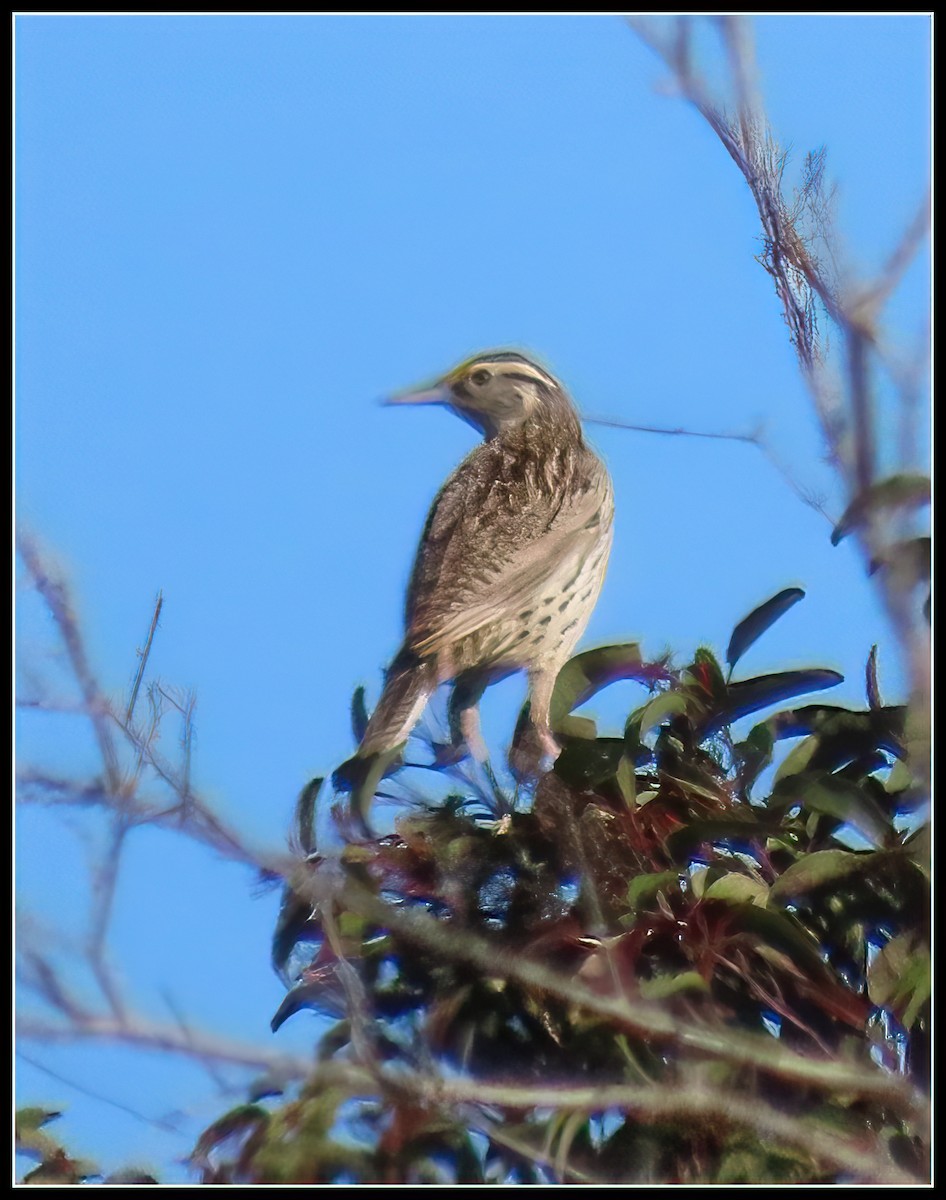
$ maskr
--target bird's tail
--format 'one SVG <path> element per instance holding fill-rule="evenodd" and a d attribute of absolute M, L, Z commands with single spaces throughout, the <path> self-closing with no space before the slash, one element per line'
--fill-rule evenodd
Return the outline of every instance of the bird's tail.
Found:
<path fill-rule="evenodd" d="M 419 719 L 427 700 L 437 685 L 437 672 L 434 660 L 421 658 L 412 652 L 403 649 L 389 668 L 380 700 L 368 723 L 357 752 L 333 772 L 332 781 L 337 793 L 349 793 L 347 820 L 355 832 L 369 839 L 373 836 L 368 817 L 372 799 L 382 778 L 399 758 L 399 749 Z"/>
<path fill-rule="evenodd" d="M 426 703 L 437 684 L 435 664 L 432 659 L 423 659 L 408 651 L 402 650 L 395 659 L 387 673 L 381 697 L 368 723 L 358 751 L 358 757 L 365 757 L 390 750 L 404 742 L 419 719 Z"/>

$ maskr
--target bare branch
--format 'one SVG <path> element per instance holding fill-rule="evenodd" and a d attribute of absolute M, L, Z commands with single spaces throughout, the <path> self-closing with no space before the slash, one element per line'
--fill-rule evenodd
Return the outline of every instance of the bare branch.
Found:
<path fill-rule="evenodd" d="M 840 291 L 836 268 L 829 274 L 812 249 L 817 238 L 824 244 L 833 267 L 835 259 L 830 230 L 831 195 L 824 192 L 824 150 L 807 156 L 802 186 L 791 205 L 786 202 L 782 189 L 786 158 L 769 131 L 754 85 L 754 59 L 748 23 L 737 17 L 719 19 L 740 110 L 738 135 L 713 100 L 693 66 L 690 19 L 671 18 L 661 32 L 653 21 L 629 17 L 631 28 L 670 66 L 681 94 L 704 116 L 741 171 L 754 198 L 762 227 L 764 248 L 758 259 L 773 281 L 804 378 L 808 386 L 832 462 L 844 483 L 849 504 L 874 483 L 877 463 L 874 367 L 883 361 L 885 337 L 877 322 L 881 309 L 903 277 L 927 235 L 929 223 L 928 194 L 876 280 L 867 285 Z M 911 684 L 911 699 L 921 733 L 914 741 L 915 768 L 928 782 L 930 648 L 928 626 L 904 590 L 878 572 L 876 587 L 902 649 Z M 882 515 L 872 513 L 857 536 L 865 567 L 883 555 L 884 527 Z M 843 340 L 842 372 L 834 382 L 828 371 L 826 344 L 818 323 L 819 305 Z M 904 390 L 901 440 L 906 448 L 915 444 L 916 385 Z"/>
<path fill-rule="evenodd" d="M 906 272 L 929 235 L 931 215 L 931 195 L 928 191 L 918 208 L 917 212 L 884 265 L 878 277 L 855 297 L 852 305 L 853 311 L 871 322 L 875 320 L 884 304 L 896 290 Z"/>
<path fill-rule="evenodd" d="M 111 829 L 108 847 L 92 881 L 93 899 L 93 909 L 88 946 L 89 959 L 102 991 L 115 1015 L 121 1015 L 124 1010 L 124 1003 L 114 974 L 108 963 L 106 943 L 113 905 L 123 845 L 130 826 L 122 815 L 115 818 Z"/>
<path fill-rule="evenodd" d="M 800 1149 L 828 1166 L 850 1172 L 860 1180 L 916 1185 L 917 1179 L 898 1168 L 887 1156 L 866 1150 L 862 1141 L 845 1139 L 823 1133 L 814 1122 L 785 1115 L 757 1097 L 747 1100 L 714 1086 L 688 1085 L 583 1085 L 545 1083 L 540 1086 L 499 1083 L 462 1078 L 431 1081 L 411 1080 L 411 1086 L 444 1104 L 456 1104 L 464 1101 L 510 1109 L 555 1107 L 592 1113 L 615 1109 L 634 1113 L 646 1121 L 673 1118 L 712 1124 L 729 1123 L 754 1130 L 761 1137 Z M 494 1124 L 483 1130 L 492 1136 Z"/>
<path fill-rule="evenodd" d="M 287 1081 L 306 1078 L 312 1070 L 312 1063 L 306 1059 L 222 1038 L 210 1033 L 193 1030 L 183 1032 L 180 1028 L 150 1021 L 138 1015 L 130 1015 L 123 1019 L 110 1015 L 85 1014 L 68 1025 L 26 1017 L 17 1019 L 17 1035 L 23 1039 L 51 1043 L 85 1041 L 104 1041 L 120 1043 L 146 1050 L 158 1050 L 200 1060 L 211 1059 L 236 1066 L 267 1071 Z"/>
<path fill-rule="evenodd" d="M 859 1095 L 881 1097 L 894 1106 L 914 1107 L 919 1101 L 905 1081 L 836 1060 L 802 1056 L 765 1037 L 744 1035 L 732 1030 L 718 1030 L 679 1019 L 664 1006 L 618 994 L 606 995 L 541 963 L 499 951 L 493 941 L 465 930 L 448 926 L 421 911 L 396 907 L 382 900 L 354 879 L 341 880 L 338 868 L 326 862 L 313 874 L 300 867 L 292 881 L 292 887 L 322 909 L 337 902 L 398 936 L 449 961 L 464 962 L 491 977 L 512 980 L 528 988 L 554 995 L 581 1009 L 597 1014 L 639 1036 L 676 1044 L 681 1049 L 736 1064 L 752 1065 L 755 1069 L 818 1089 L 837 1089 Z"/>
<path fill-rule="evenodd" d="M 50 568 L 43 560 L 36 542 L 22 531 L 18 531 L 16 541 L 17 549 L 33 581 L 34 585 L 49 607 L 64 642 L 72 669 L 83 696 L 86 712 L 91 720 L 105 769 L 108 792 L 117 793 L 120 786 L 120 773 L 117 755 L 107 717 L 107 706 L 90 669 L 67 585 L 63 579 L 54 578 Z"/>

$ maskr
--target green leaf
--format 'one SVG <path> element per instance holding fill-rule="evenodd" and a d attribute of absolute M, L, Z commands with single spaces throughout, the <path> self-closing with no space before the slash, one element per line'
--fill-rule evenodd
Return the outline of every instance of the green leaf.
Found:
<path fill-rule="evenodd" d="M 616 772 L 615 778 L 625 804 L 630 810 L 636 806 L 636 775 L 633 763 L 626 756 L 622 756 Z"/>
<path fill-rule="evenodd" d="M 750 713 L 795 696 L 836 686 L 842 682 L 844 677 L 836 671 L 825 669 L 806 669 L 779 672 L 729 684 L 725 711 L 719 714 L 713 724 L 714 729 L 730 723 Z"/>
<path fill-rule="evenodd" d="M 359 746 L 364 737 L 368 723 L 368 715 L 365 702 L 365 690 L 364 686 L 357 686 L 352 696 L 350 711 L 351 726 L 355 744 Z"/>
<path fill-rule="evenodd" d="M 845 511 L 836 526 L 831 538 L 832 544 L 836 545 L 847 535 L 864 524 L 871 514 L 879 510 L 916 508 L 931 502 L 931 484 L 928 476 L 904 473 L 890 477 L 871 486 L 854 499 Z"/>
<path fill-rule="evenodd" d="M 570 714 L 560 719 L 556 726 L 556 733 L 569 738 L 582 738 L 588 740 L 594 740 L 597 736 L 597 728 L 595 720 L 587 717 Z"/>
<path fill-rule="evenodd" d="M 331 978 L 325 978 L 299 983 L 288 992 L 278 1007 L 270 1022 L 271 1028 L 274 1033 L 292 1016 L 298 1012 L 307 1009 L 338 1019 L 345 1014 L 345 1002 L 333 974 Z"/>
<path fill-rule="evenodd" d="M 333 778 L 336 788 L 350 787 L 349 813 L 362 834 L 369 838 L 373 837 L 368 819 L 373 799 L 382 779 L 399 765 L 404 747 L 403 743 L 385 751 L 363 757 L 355 756 L 350 759 L 337 770 Z"/>
<path fill-rule="evenodd" d="M 316 804 L 323 780 L 320 776 L 310 781 L 298 796 L 294 817 L 295 838 L 302 853 L 308 856 L 316 854 L 315 819 Z"/>
<path fill-rule="evenodd" d="M 891 829 L 889 817 L 862 787 L 833 775 L 817 775 L 808 773 L 794 776 L 782 781 L 772 794 L 772 802 L 788 806 L 798 803 L 810 812 L 829 816 L 843 823 L 849 823 L 875 845 L 883 843 Z"/>
<path fill-rule="evenodd" d="M 614 776 L 624 755 L 624 739 L 610 738 L 585 739 L 577 738 L 566 743 L 554 766 L 554 773 L 573 787 L 584 788 L 593 787 Z"/>
<path fill-rule="evenodd" d="M 915 783 L 914 778 L 909 766 L 902 759 L 898 759 L 891 768 L 884 785 L 886 791 L 891 795 L 895 795 L 908 789 Z"/>
<path fill-rule="evenodd" d="M 275 973 L 286 983 L 290 982 L 286 968 L 291 954 L 301 940 L 317 941 L 321 933 L 319 925 L 313 918 L 313 902 L 286 887 L 273 934 L 271 949 L 271 964 Z"/>
<path fill-rule="evenodd" d="M 249 1133 L 268 1123 L 271 1115 L 259 1105 L 245 1104 L 236 1107 L 214 1122 L 201 1134 L 191 1154 L 191 1162 L 200 1169 L 207 1164 L 209 1153 L 221 1143 L 236 1135 Z"/>
<path fill-rule="evenodd" d="M 931 826 L 928 821 L 905 842 L 904 847 L 912 861 L 929 881 L 931 876 Z"/>
<path fill-rule="evenodd" d="M 17 1136 L 23 1136 L 23 1134 L 35 1131 L 61 1116 L 61 1112 L 56 1110 L 47 1110 L 37 1106 L 27 1106 L 16 1110 L 15 1117 L 15 1124 Z"/>
<path fill-rule="evenodd" d="M 676 870 L 669 870 L 636 876 L 629 884 L 627 894 L 627 901 L 629 908 L 632 912 L 637 912 L 649 905 L 660 891 L 665 891 L 671 888 L 679 889 L 680 877 Z"/>
<path fill-rule="evenodd" d="M 661 1000 L 684 991 L 696 991 L 705 992 L 709 991 L 709 985 L 698 972 L 691 970 L 674 975 L 664 974 L 648 979 L 639 979 L 638 984 L 642 998 L 649 1000 Z"/>
<path fill-rule="evenodd" d="M 673 832 L 667 840 L 668 850 L 676 857 L 685 855 L 702 845 L 729 842 L 747 844 L 771 836 L 786 835 L 784 823 L 773 820 L 760 820 L 755 810 L 750 810 L 751 814 L 710 819 L 690 821 L 683 827 Z"/>
<path fill-rule="evenodd" d="M 765 908 L 769 892 L 768 886 L 762 881 L 738 872 L 731 872 L 715 880 L 704 892 L 704 898 L 708 900 L 721 900 L 731 904 L 742 903 L 751 903 Z"/>
<path fill-rule="evenodd" d="M 875 866 L 877 862 L 877 852 L 854 852 L 832 849 L 808 853 L 788 868 L 771 887 L 770 894 L 773 901 L 783 902 L 845 877 L 864 868 Z"/>
<path fill-rule="evenodd" d="M 553 730 L 557 729 L 559 721 L 601 689 L 618 680 L 641 678 L 644 665 L 638 646 L 635 642 L 602 647 L 581 653 L 569 660 L 561 670 L 556 680 L 550 704 L 550 719 Z"/>
<path fill-rule="evenodd" d="M 882 710 L 883 704 L 879 688 L 877 669 L 877 654 L 878 648 L 875 643 L 871 648 L 865 668 L 865 680 L 866 694 L 869 710 Z"/>
<path fill-rule="evenodd" d="M 781 591 L 752 611 L 736 625 L 731 636 L 726 654 L 726 660 L 731 669 L 742 656 L 769 627 L 805 596 L 804 589 L 793 587 Z"/>
<path fill-rule="evenodd" d="M 802 740 L 789 752 L 777 769 L 773 777 L 773 785 L 777 785 L 780 781 L 805 770 L 813 757 L 820 747 L 821 741 L 818 735 L 814 734 Z"/>
<path fill-rule="evenodd" d="M 766 723 L 760 723 L 752 728 L 744 741 L 735 744 L 733 748 L 743 786 L 748 789 L 772 760 L 775 740 L 771 730 Z"/>
<path fill-rule="evenodd" d="M 881 1007 L 891 1008 L 900 1014 L 903 1025 L 908 1028 L 913 1024 L 920 1010 L 931 995 L 931 966 L 929 948 L 911 932 L 905 932 L 891 939 L 876 956 L 868 972 L 868 994 L 872 1002 Z"/>
<path fill-rule="evenodd" d="M 666 691 L 656 696 L 644 706 L 640 712 L 639 737 L 643 737 L 670 716 L 685 713 L 689 702 L 687 696 L 679 691 Z"/>
<path fill-rule="evenodd" d="M 690 687 L 695 686 L 708 694 L 716 704 L 724 701 L 727 684 L 715 655 L 706 647 L 701 646 L 695 651 L 693 663 L 686 669 L 685 676 Z"/>
<path fill-rule="evenodd" d="M 820 944 L 797 919 L 787 912 L 748 903 L 736 908 L 743 928 L 758 937 L 763 945 L 783 952 L 804 971 L 815 980 L 824 979 L 827 969 L 822 958 Z"/>

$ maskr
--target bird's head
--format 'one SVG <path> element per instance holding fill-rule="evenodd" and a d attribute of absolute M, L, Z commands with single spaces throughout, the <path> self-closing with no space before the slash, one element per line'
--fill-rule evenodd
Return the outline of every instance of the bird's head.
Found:
<path fill-rule="evenodd" d="M 392 397 L 390 403 L 438 403 L 447 406 L 489 438 L 517 429 L 533 419 L 541 421 L 576 417 L 575 410 L 563 387 L 550 373 L 519 352 L 498 351 L 478 355 L 463 362 L 427 388 Z"/>

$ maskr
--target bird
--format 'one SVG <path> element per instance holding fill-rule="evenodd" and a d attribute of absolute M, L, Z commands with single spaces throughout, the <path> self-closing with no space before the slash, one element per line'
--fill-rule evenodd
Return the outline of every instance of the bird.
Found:
<path fill-rule="evenodd" d="M 540 364 L 517 350 L 483 352 L 461 363 L 425 389 L 393 397 L 391 404 L 442 404 L 476 428 L 483 438 L 447 479 L 433 501 L 418 546 L 406 596 L 404 641 L 388 667 L 380 699 L 366 725 L 356 754 L 334 774 L 337 786 L 356 777 L 358 767 L 400 748 L 418 722 L 432 693 L 441 683 L 454 682 L 450 708 L 453 734 L 477 760 L 487 758 L 479 726 L 478 705 L 486 686 L 518 670 L 528 672 L 529 719 L 542 753 L 554 759 L 560 749 L 549 723 L 554 681 L 585 629 L 602 588 L 611 546 L 614 506 L 612 484 L 606 466 L 584 440 L 579 412 L 563 384 Z"/>

